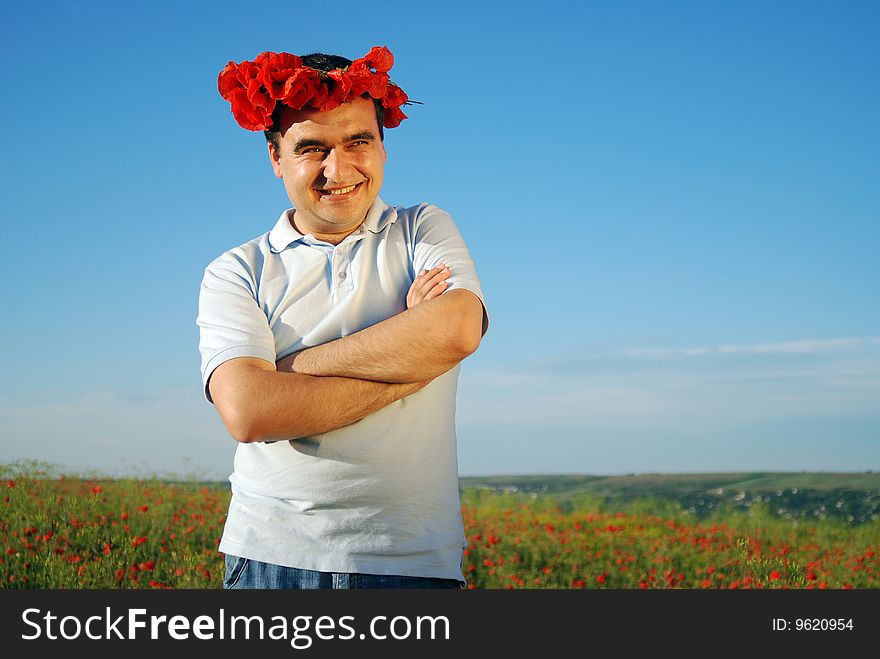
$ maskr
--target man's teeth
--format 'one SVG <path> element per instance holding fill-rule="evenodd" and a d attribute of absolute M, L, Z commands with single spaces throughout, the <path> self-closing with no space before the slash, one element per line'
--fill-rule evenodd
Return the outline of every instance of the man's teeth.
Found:
<path fill-rule="evenodd" d="M 335 195 L 341 195 L 350 192 L 356 188 L 360 184 L 356 184 L 347 187 L 331 190 L 324 190 L 324 194 Z"/>

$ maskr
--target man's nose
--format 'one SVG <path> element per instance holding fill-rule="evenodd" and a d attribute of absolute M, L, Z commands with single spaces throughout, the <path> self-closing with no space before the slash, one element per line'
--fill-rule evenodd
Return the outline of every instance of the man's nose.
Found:
<path fill-rule="evenodd" d="M 333 148 L 327 155 L 324 160 L 324 168 L 323 170 L 324 176 L 328 181 L 339 182 L 346 182 L 346 178 L 351 174 L 351 163 L 343 150 Z"/>

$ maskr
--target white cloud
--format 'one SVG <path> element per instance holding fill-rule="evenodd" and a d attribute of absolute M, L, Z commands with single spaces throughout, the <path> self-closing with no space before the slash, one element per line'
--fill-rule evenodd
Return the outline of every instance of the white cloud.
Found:
<path fill-rule="evenodd" d="M 625 471 L 637 470 L 636 463 L 650 466 L 671 465 L 672 470 L 723 469 L 727 463 L 721 457 L 735 455 L 740 467 L 750 469 L 788 462 L 788 468 L 829 468 L 846 463 L 852 468 L 878 468 L 880 457 L 880 340 L 870 337 L 668 350 L 623 350 L 570 357 L 544 356 L 533 371 L 523 364 L 465 369 L 460 384 L 458 423 L 465 446 L 461 463 L 469 473 L 497 472 L 499 462 L 529 466 L 544 465 L 544 471 L 607 472 L 614 463 Z M 802 448 L 809 437 L 809 453 Z M 700 359 L 719 354 L 724 358 Z"/>
<path fill-rule="evenodd" d="M 718 355 L 809 355 L 839 353 L 880 346 L 880 337 L 855 338 L 848 337 L 829 339 L 812 339 L 772 343 L 680 348 L 633 348 L 620 351 L 621 356 L 638 358 L 647 357 L 669 358 L 674 357 L 688 357 Z"/>

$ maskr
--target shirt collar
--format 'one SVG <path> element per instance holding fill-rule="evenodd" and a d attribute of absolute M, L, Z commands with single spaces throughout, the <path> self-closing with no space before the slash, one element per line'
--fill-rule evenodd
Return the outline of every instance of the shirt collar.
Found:
<path fill-rule="evenodd" d="M 293 227 L 292 220 L 295 209 L 290 208 L 282 212 L 274 227 L 270 230 L 268 238 L 271 251 L 275 253 L 281 252 L 295 242 L 303 240 L 304 236 Z M 388 225 L 397 220 L 397 212 L 395 208 L 387 205 L 381 198 L 377 196 L 367 213 L 365 220 L 361 226 L 351 235 L 362 234 L 368 229 L 371 233 L 378 234 Z"/>

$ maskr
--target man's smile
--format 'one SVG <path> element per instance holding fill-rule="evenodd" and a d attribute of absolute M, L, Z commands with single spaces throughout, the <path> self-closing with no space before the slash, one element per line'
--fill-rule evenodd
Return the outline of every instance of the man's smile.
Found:
<path fill-rule="evenodd" d="M 341 201 L 345 200 L 353 196 L 363 183 L 363 181 L 358 183 L 342 187 L 324 188 L 316 189 L 321 196 L 322 200 Z"/>

